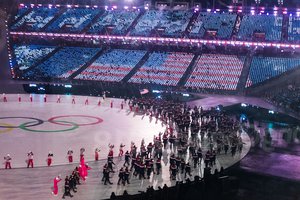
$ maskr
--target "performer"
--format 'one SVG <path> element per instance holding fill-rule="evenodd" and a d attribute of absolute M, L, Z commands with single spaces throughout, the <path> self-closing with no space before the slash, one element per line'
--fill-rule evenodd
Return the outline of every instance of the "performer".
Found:
<path fill-rule="evenodd" d="M 61 101 L 60 94 L 59 96 L 58 94 L 56 103 L 60 103 Z"/>
<path fill-rule="evenodd" d="M 88 97 L 86 97 L 85 104 L 86 105 L 90 104 L 89 103 Z"/>
<path fill-rule="evenodd" d="M 10 154 L 6 154 L 8 155 L 4 157 L 5 163 L 5 169 L 11 169 L 11 163 L 12 157 L 11 159 Z"/>
<path fill-rule="evenodd" d="M 69 149 L 67 153 L 67 155 L 69 163 L 72 163 L 73 161 L 73 150 Z"/>
<path fill-rule="evenodd" d="M 18 96 L 18 102 L 21 102 L 21 97 L 19 93 Z"/>
<path fill-rule="evenodd" d="M 113 108 L 113 100 L 111 100 L 110 107 Z"/>
<path fill-rule="evenodd" d="M 5 93 L 3 93 L 2 97 L 3 95 L 3 102 L 7 102 L 7 98 Z"/>
<path fill-rule="evenodd" d="M 121 108 L 123 111 L 124 106 L 124 102 L 122 100 L 121 104 Z"/>
<path fill-rule="evenodd" d="M 97 148 L 95 150 L 95 161 L 98 161 L 99 159 L 99 154 L 100 150 L 101 149 Z"/>
<path fill-rule="evenodd" d="M 32 169 L 33 167 L 33 155 L 34 155 L 32 151 L 29 151 L 27 155 L 28 157 L 27 163 L 27 167 L 28 169 L 30 165 Z"/>
<path fill-rule="evenodd" d="M 85 178 L 88 178 L 88 170 L 91 170 L 93 168 L 89 167 L 88 163 L 85 163 L 85 171 L 84 172 Z"/>
<path fill-rule="evenodd" d="M 119 151 L 119 155 L 117 156 L 122 157 L 124 152 L 123 150 L 123 146 L 124 147 L 126 146 L 121 143 L 120 146 Z"/>
<path fill-rule="evenodd" d="M 81 163 L 83 159 L 84 162 L 84 156 L 85 148 L 81 148 L 80 151 L 80 161 Z"/>
<path fill-rule="evenodd" d="M 33 102 L 33 97 L 31 93 L 29 97 L 30 98 L 30 102 Z"/>
<path fill-rule="evenodd" d="M 98 106 L 101 106 L 101 101 L 99 97 L 98 100 Z"/>
<path fill-rule="evenodd" d="M 47 96 L 48 95 L 44 94 L 44 102 L 47 102 Z"/>
<path fill-rule="evenodd" d="M 75 96 L 72 96 L 72 104 L 75 104 Z"/>
<path fill-rule="evenodd" d="M 54 178 L 53 183 L 53 189 L 52 194 L 55 196 L 57 196 L 58 192 L 58 183 L 62 180 L 60 175 L 58 175 L 58 176 Z"/>
<path fill-rule="evenodd" d="M 47 165 L 48 167 L 51 166 L 52 162 L 53 154 L 51 151 L 49 151 L 47 161 Z"/>
<path fill-rule="evenodd" d="M 109 144 L 109 150 L 110 148 L 108 155 L 108 159 L 113 159 L 113 151 L 114 145 Z"/>

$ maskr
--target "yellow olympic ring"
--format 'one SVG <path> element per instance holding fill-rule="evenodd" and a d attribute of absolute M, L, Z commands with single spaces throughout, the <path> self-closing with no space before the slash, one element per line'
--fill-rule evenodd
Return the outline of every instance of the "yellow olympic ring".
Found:
<path fill-rule="evenodd" d="M 7 126 L 9 127 L 5 128 L 1 128 L 0 126 L 0 133 L 6 133 L 12 131 L 14 128 L 10 126 L 14 126 L 13 125 L 5 123 L 0 123 L 0 125 Z M 5 130 L 2 130 L 3 129 Z"/>

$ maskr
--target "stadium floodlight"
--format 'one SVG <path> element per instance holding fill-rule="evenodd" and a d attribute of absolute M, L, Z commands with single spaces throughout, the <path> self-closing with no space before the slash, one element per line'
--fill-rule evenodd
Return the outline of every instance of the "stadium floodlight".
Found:
<path fill-rule="evenodd" d="M 255 0 L 256 5 L 257 4 L 260 4 L 261 2 L 261 0 Z"/>
<path fill-rule="evenodd" d="M 282 0 L 278 0 L 278 4 L 281 5 L 283 5 L 284 1 Z"/>

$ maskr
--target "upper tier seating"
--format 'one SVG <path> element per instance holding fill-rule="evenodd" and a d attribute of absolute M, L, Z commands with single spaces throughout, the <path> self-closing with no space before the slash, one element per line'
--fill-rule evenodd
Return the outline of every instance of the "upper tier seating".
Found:
<path fill-rule="evenodd" d="M 38 31 L 44 27 L 48 22 L 53 19 L 55 15 L 58 11 L 58 9 L 54 8 L 42 7 L 40 8 L 36 8 L 34 9 L 15 23 L 11 28 L 13 30 L 32 31 Z"/>
<path fill-rule="evenodd" d="M 245 15 L 242 20 L 238 34 L 238 38 L 242 40 L 252 40 L 253 38 L 253 34 L 256 32 L 261 33 L 265 33 L 265 39 L 269 41 L 276 41 L 281 40 L 282 24 L 283 18 L 282 16 L 266 15 Z"/>
<path fill-rule="evenodd" d="M 46 30 L 49 32 L 81 32 L 93 19 L 100 11 L 100 10 L 93 9 L 87 8 L 69 8 L 69 9 L 56 19 Z"/>
<path fill-rule="evenodd" d="M 86 69 L 74 78 L 76 79 L 87 80 L 107 81 L 114 82 L 120 82 L 136 65 L 142 58 L 146 53 L 146 51 L 134 50 L 114 49 L 103 54 Z"/>
<path fill-rule="evenodd" d="M 189 22 L 189 21 L 193 14 L 191 11 L 184 11 L 180 10 L 170 11 L 164 10 L 160 11 L 156 10 L 149 10 L 144 13 L 144 14 L 139 20 L 137 24 L 131 32 L 131 35 L 140 36 L 150 36 L 152 31 L 153 31 L 157 33 L 162 36 L 176 37 L 180 37 L 184 32 Z"/>
<path fill-rule="evenodd" d="M 111 33 L 115 35 L 120 35 L 125 34 L 126 30 L 127 30 L 138 15 L 141 11 L 137 11 L 117 10 L 108 10 L 110 11 L 105 11 L 105 12 L 90 28 L 88 32 L 91 33 L 103 33 L 105 29 L 107 26 L 113 29 Z"/>
<path fill-rule="evenodd" d="M 198 17 L 191 30 L 190 35 L 193 38 L 202 38 L 205 34 L 207 30 L 216 30 L 217 32 L 217 38 L 225 39 L 229 39 L 231 36 L 235 23 L 237 16 L 236 14 L 231 14 L 223 13 L 225 14 L 213 13 L 205 13 L 201 12 Z"/>
<path fill-rule="evenodd" d="M 25 70 L 29 68 L 33 65 L 35 64 L 47 55 L 52 52 L 55 48 L 56 47 L 52 47 L 33 45 L 25 45 L 17 46 L 18 45 L 14 46 L 14 52 L 16 59 L 16 64 L 19 70 Z"/>
<path fill-rule="evenodd" d="M 129 81 L 133 83 L 150 83 L 162 85 L 172 86 L 176 86 L 181 78 L 188 67 L 194 56 L 193 54 L 176 52 L 167 52 L 161 53 L 155 52 L 152 53 L 147 61 Z"/>
<path fill-rule="evenodd" d="M 260 57 L 254 57 L 251 64 L 250 69 L 250 74 L 249 72 L 248 80 L 246 86 L 248 87 L 255 84 L 262 82 L 271 78 L 279 75 L 300 65 L 300 59 L 290 58 Z"/>
<path fill-rule="evenodd" d="M 293 41 L 299 41 L 300 39 L 300 17 L 294 17 L 290 16 L 289 19 L 288 36 L 288 40 Z"/>
<path fill-rule="evenodd" d="M 237 85 L 244 65 L 245 57 L 242 57 L 235 55 L 207 54 L 203 54 L 199 59 L 194 70 L 187 81 L 185 85 L 187 87 L 211 89 L 232 90 L 236 90 Z"/>
<path fill-rule="evenodd" d="M 27 12 L 28 12 L 30 8 L 26 7 L 22 7 L 20 8 L 19 8 L 17 13 L 14 17 L 14 20 L 16 20 L 26 13 Z"/>
<path fill-rule="evenodd" d="M 70 47 L 64 47 L 57 52 L 51 57 L 47 60 L 26 73 L 24 77 L 33 78 L 67 78 L 76 71 L 80 68 L 96 54 L 101 49 L 93 48 Z"/>

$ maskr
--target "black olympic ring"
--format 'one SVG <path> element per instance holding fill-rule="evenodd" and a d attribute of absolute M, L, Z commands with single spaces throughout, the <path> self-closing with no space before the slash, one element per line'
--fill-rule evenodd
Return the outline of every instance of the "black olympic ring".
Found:
<path fill-rule="evenodd" d="M 26 125 L 25 127 L 31 127 L 40 125 L 44 123 L 44 121 L 40 119 L 36 118 L 28 117 L 0 117 L 0 120 L 3 119 L 27 119 L 35 120 L 37 122 L 35 123 L 30 123 L 30 125 Z M 0 128 L 20 128 L 20 124 L 19 126 L 4 126 L 0 125 Z"/>

